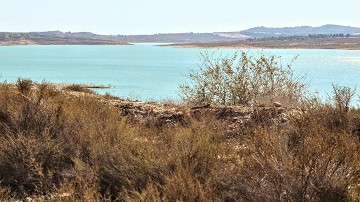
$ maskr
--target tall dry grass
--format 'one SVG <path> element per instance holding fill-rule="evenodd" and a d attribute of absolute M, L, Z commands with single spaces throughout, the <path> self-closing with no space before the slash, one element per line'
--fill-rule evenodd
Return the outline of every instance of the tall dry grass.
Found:
<path fill-rule="evenodd" d="M 359 201 L 360 145 L 358 133 L 360 129 L 360 109 L 351 108 L 347 111 L 338 109 L 332 105 L 322 105 L 314 106 L 301 116 L 292 118 L 285 124 L 275 124 L 259 116 L 253 116 L 249 123 L 234 131 L 232 136 L 225 135 L 228 129 L 225 121 L 216 119 L 211 113 L 194 117 L 190 115 L 186 117 L 187 124 L 182 126 L 164 126 L 160 128 L 155 124 L 142 124 L 123 117 L 116 107 L 106 104 L 93 95 L 84 95 L 78 96 L 60 91 L 47 84 L 38 84 L 19 80 L 17 85 L 2 83 L 0 89 L 0 200 L 24 200 L 28 197 L 34 200 L 53 201 Z"/>

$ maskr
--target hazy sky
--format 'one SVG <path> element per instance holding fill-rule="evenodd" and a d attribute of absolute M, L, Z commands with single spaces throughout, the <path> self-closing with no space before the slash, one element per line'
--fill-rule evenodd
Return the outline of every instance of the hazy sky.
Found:
<path fill-rule="evenodd" d="M 275 27 L 309 25 L 316 26 L 327 24 L 339 24 L 360 27 L 360 0 L 234 0 L 1 0 L 0 9 L 0 31 L 46 31 L 50 30 L 71 31 L 89 31 L 104 34 L 152 34 L 159 33 L 194 32 L 237 31 L 257 26 L 264 26 Z"/>

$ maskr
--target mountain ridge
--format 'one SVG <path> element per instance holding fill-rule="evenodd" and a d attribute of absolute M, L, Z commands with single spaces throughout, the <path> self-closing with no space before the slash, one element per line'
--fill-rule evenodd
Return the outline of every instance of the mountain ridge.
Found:
<path fill-rule="evenodd" d="M 359 34 L 360 32 L 360 28 L 349 26 L 338 25 L 332 24 L 327 24 L 325 25 L 316 27 L 308 26 L 285 27 L 276 27 L 276 28 L 260 26 L 261 27 L 256 27 L 245 30 L 234 32 L 232 33 L 238 33 L 251 37 L 261 37 L 284 36 L 301 36 L 313 34 Z"/>
<path fill-rule="evenodd" d="M 279 36 L 302 36 L 324 34 L 342 34 L 359 35 L 360 31 L 360 28 L 348 26 L 330 24 L 319 26 L 319 27 L 306 26 L 288 27 L 283 27 L 275 28 L 260 26 L 241 31 L 229 32 L 197 33 L 190 32 L 186 33 L 164 33 L 149 35 L 104 35 L 87 32 L 68 32 L 56 31 L 34 32 L 0 32 L 0 45 L 27 45 L 31 44 L 40 45 L 125 45 L 131 43 L 147 43 L 151 42 L 158 43 L 186 43 L 209 42 L 220 42 L 243 41 L 250 38 L 281 37 Z"/>

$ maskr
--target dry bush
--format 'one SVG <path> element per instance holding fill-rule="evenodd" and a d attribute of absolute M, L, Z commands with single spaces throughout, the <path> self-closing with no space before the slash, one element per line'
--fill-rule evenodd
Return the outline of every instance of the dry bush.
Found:
<path fill-rule="evenodd" d="M 80 173 L 72 172 L 74 169 L 74 159 L 79 159 L 85 163 L 90 165 L 94 165 L 91 161 L 90 157 L 92 146 L 98 143 L 97 138 L 103 136 L 111 138 L 110 134 L 122 132 L 120 122 L 120 117 L 115 110 L 101 103 L 93 98 L 84 96 L 80 98 L 72 97 L 59 93 L 53 88 L 46 84 L 34 84 L 34 88 L 32 94 L 19 94 L 13 90 L 10 85 L 1 85 L 2 100 L 0 98 L 0 131 L 1 135 L 0 156 L 0 176 L 1 180 L 0 185 L 9 189 L 14 195 L 19 196 L 40 195 L 56 191 L 57 187 L 66 182 L 70 184 L 78 183 L 76 177 Z M 110 125 L 109 120 L 115 121 Z M 105 151 L 109 148 L 103 148 Z M 100 193 L 100 189 L 96 190 Z"/>
<path fill-rule="evenodd" d="M 53 198 L 56 201 L 112 201 L 109 197 L 102 195 L 99 191 L 99 185 L 97 176 L 96 169 L 88 164 L 84 163 L 81 159 L 74 159 L 74 167 L 66 172 L 67 178 L 66 180 L 62 181 L 60 185 L 54 190 Z"/>
<path fill-rule="evenodd" d="M 353 110 L 355 111 L 351 111 L 349 115 L 349 126 L 348 128 L 350 133 L 359 139 L 360 142 L 360 110 Z"/>
<path fill-rule="evenodd" d="M 11 192 L 8 188 L 0 187 L 0 199 L 3 200 L 9 200 L 13 197 L 11 197 Z"/>
<path fill-rule="evenodd" d="M 338 110 L 347 112 L 349 109 L 351 102 L 355 95 L 356 89 L 351 89 L 350 87 L 334 85 L 333 83 L 333 101 L 335 106 Z"/>
<path fill-rule="evenodd" d="M 31 91 L 33 84 L 32 80 L 29 79 L 19 78 L 16 83 L 16 86 L 19 92 L 24 95 L 29 95 L 29 94 Z"/>
<path fill-rule="evenodd" d="M 76 84 L 72 84 L 70 85 L 69 85 L 63 88 L 63 90 L 71 91 L 80 92 L 93 94 L 95 92 L 91 90 L 90 89 L 83 86 L 84 85 Z"/>
<path fill-rule="evenodd" d="M 12 189 L 15 192 L 21 195 L 32 194 L 43 194 L 49 192 L 58 179 L 58 174 L 64 170 L 70 168 L 72 164 L 71 160 L 67 156 L 63 156 L 64 154 L 63 147 L 65 146 L 50 140 L 44 137 L 38 138 L 25 137 L 17 133 L 15 138 L 10 136 L 1 138 L 2 144 L 0 151 L 0 155 L 2 158 L 0 164 L 0 175 L 2 180 L 1 184 Z"/>
<path fill-rule="evenodd" d="M 133 189 L 128 190 L 125 195 L 126 200 L 133 201 L 189 201 L 207 201 L 217 199 L 215 192 L 212 188 L 212 171 L 214 166 L 217 166 L 218 156 L 221 152 L 219 146 L 213 138 L 213 136 L 201 130 L 195 129 L 182 129 L 174 134 L 168 133 L 163 134 L 158 138 L 162 139 L 157 147 L 159 148 L 158 154 L 160 154 L 162 163 L 157 162 L 154 166 L 159 164 L 162 169 L 159 173 L 161 178 L 151 180 L 147 182 L 146 186 L 139 190 Z"/>
<path fill-rule="evenodd" d="M 136 191 L 129 191 L 125 197 L 126 201 L 198 201 L 202 202 L 211 201 L 223 201 L 217 197 L 211 185 L 202 183 L 186 170 L 182 170 L 175 173 L 174 175 L 166 177 L 162 185 L 153 183 L 147 185 L 147 187 L 140 192 Z"/>
<path fill-rule="evenodd" d="M 71 157 L 67 155 L 68 150 L 71 150 L 63 140 L 55 138 L 62 135 L 62 130 L 63 124 L 60 119 L 61 114 L 57 108 L 50 107 L 45 101 L 51 93 L 46 89 L 45 85 L 40 85 L 38 89 L 39 91 L 24 97 L 24 92 L 20 95 L 6 87 L 1 89 L 5 99 L 0 99 L 0 106 L 1 118 L 0 123 L 1 141 L 0 154 L 1 158 L 0 163 L 0 172 L 1 184 L 9 188 L 17 194 L 21 195 L 31 193 L 44 193 L 50 191 L 55 183 L 59 180 L 59 172 L 72 166 Z"/>
<path fill-rule="evenodd" d="M 185 102 L 194 105 L 202 105 L 208 103 L 212 103 L 225 105 L 246 104 L 258 101 L 279 99 L 286 100 L 291 103 L 293 102 L 298 103 L 304 96 L 306 92 L 306 87 L 303 83 L 301 78 L 295 77 L 291 68 L 291 63 L 284 68 L 279 61 L 279 57 L 272 55 L 267 55 L 262 53 L 257 56 L 253 56 L 248 53 L 242 52 L 239 54 L 235 54 L 229 57 L 222 57 L 216 58 L 212 55 L 206 54 L 202 54 L 202 64 L 198 70 L 191 71 L 188 77 L 193 82 L 189 84 L 180 85 L 181 95 Z"/>
<path fill-rule="evenodd" d="M 345 132 L 340 130 L 337 132 L 327 127 L 326 122 L 319 121 L 322 117 L 315 116 L 306 116 L 285 126 L 267 128 L 261 127 L 255 128 L 253 133 L 248 138 L 243 138 L 240 144 L 242 149 L 239 153 L 238 161 L 227 166 L 230 169 L 220 175 L 217 184 L 217 189 L 223 196 L 235 201 L 352 201 L 354 192 L 349 191 L 349 187 L 358 186 L 359 180 L 360 145 L 356 138 Z"/>
<path fill-rule="evenodd" d="M 206 135 L 198 134 L 189 130 L 181 131 L 174 134 L 169 133 L 159 134 L 152 138 L 146 135 L 143 136 L 138 129 L 130 129 L 126 131 L 125 137 L 121 136 L 114 143 L 104 139 L 104 144 L 99 144 L 102 148 L 97 148 L 93 155 L 96 159 L 92 161 L 98 163 L 100 186 L 113 195 L 124 195 L 128 191 L 143 193 L 144 188 L 145 190 L 149 184 L 155 184 L 164 185 L 168 175 L 173 175 L 181 170 L 185 169 L 193 176 L 199 176 L 195 179 L 204 181 L 210 172 L 216 158 L 217 149 L 215 144 L 210 143 L 212 140 Z M 141 131 L 145 131 L 150 129 L 143 128 Z M 121 147 L 117 146 L 120 142 Z M 157 141 L 153 142 L 155 138 Z"/>
<path fill-rule="evenodd" d="M 252 118 L 253 122 L 241 129 L 241 136 L 225 136 L 229 123 L 216 117 L 217 111 L 210 109 L 199 109 L 198 113 L 184 116 L 188 125 L 161 126 L 161 130 L 154 124 L 135 123 L 124 118 L 116 107 L 106 104 L 92 95 L 75 96 L 71 94 L 61 93 L 47 84 L 34 84 L 30 93 L 19 93 L 13 85 L 7 84 L 0 85 L 0 173 L 0 200 L 24 200 L 28 197 L 41 200 L 68 201 L 264 201 L 331 201 L 338 200 L 347 201 L 359 199 L 359 139 L 354 135 L 359 125 L 360 110 L 354 109 L 340 113 L 331 105 L 320 105 L 308 110 L 308 113 L 285 124 L 277 124 L 271 121 L 280 111 L 258 111 Z"/>
<path fill-rule="evenodd" d="M 7 189 L 16 197 L 39 196 L 66 193 L 71 195 L 59 200 L 86 200 L 92 197 L 96 200 L 121 200 L 129 190 L 136 191 L 144 190 L 150 184 L 157 184 L 164 185 L 169 176 L 175 176 L 182 170 L 190 171 L 189 183 L 202 183 L 199 189 L 204 185 L 216 161 L 217 147 L 209 132 L 199 128 L 185 129 L 181 126 L 162 130 L 155 127 L 142 126 L 126 121 L 116 109 L 103 103 L 91 96 L 74 96 L 59 93 L 53 88 L 46 84 L 35 84 L 32 93 L 25 96 L 14 91 L 11 86 L 1 85 L 1 92 L 3 96 L 0 100 L 0 129 L 1 134 L 0 153 L 0 187 Z M 188 194 L 184 191 L 183 196 Z"/>
<path fill-rule="evenodd" d="M 121 98 L 117 96 L 115 96 L 107 92 L 102 96 L 106 99 L 109 100 L 114 100 L 115 99 L 120 100 Z"/>

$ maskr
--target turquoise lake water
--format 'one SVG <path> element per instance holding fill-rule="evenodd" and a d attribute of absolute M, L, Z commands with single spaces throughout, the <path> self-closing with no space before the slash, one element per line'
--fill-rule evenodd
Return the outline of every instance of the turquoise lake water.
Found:
<path fill-rule="evenodd" d="M 227 55 L 240 50 L 232 49 L 205 49 L 183 48 L 158 46 L 155 44 L 137 44 L 129 46 L 14 46 L 0 47 L 0 81 L 15 82 L 18 77 L 29 78 L 35 81 L 40 82 L 44 80 L 49 82 L 74 83 L 101 85 L 110 85 L 111 89 L 99 90 L 100 93 L 108 92 L 114 95 L 136 99 L 161 101 L 167 99 L 178 100 L 178 85 L 187 81 L 186 74 L 192 69 L 197 68 L 200 63 L 200 52 L 206 52 Z M 360 87 L 360 51 L 348 50 L 315 50 L 293 49 L 277 49 L 255 50 L 243 49 L 257 54 L 261 51 L 281 56 L 282 64 L 286 65 L 295 55 L 299 56 L 292 67 L 297 75 L 307 74 L 307 82 L 313 92 L 318 91 L 321 96 L 331 92 L 332 83 L 352 87 L 358 86 L 358 94 Z"/>

